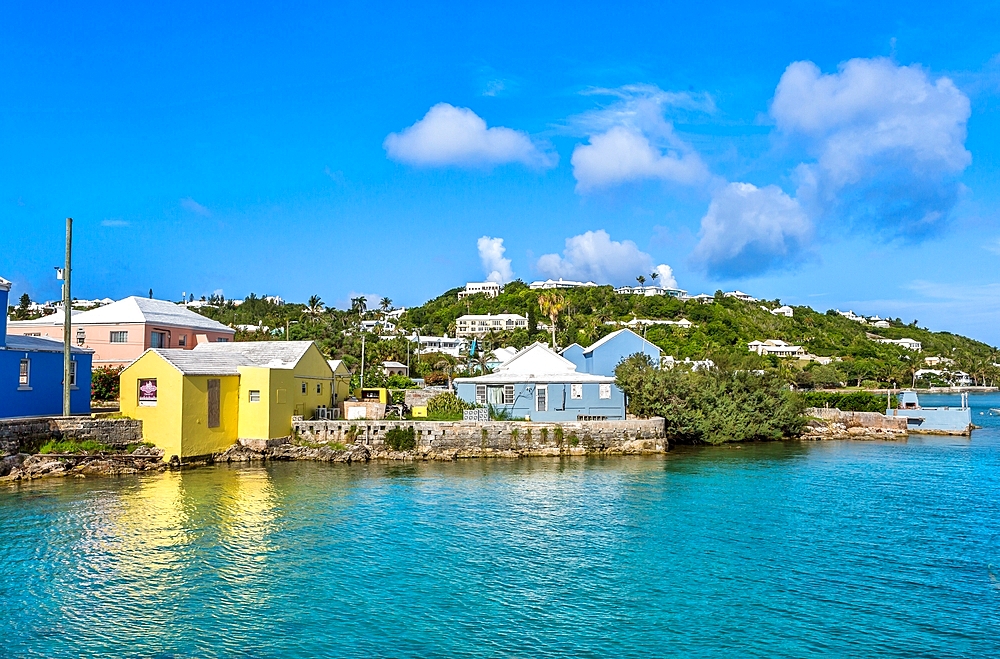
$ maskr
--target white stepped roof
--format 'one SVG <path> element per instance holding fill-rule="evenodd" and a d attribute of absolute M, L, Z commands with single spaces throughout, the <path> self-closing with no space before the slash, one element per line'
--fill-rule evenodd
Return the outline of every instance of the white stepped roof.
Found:
<path fill-rule="evenodd" d="M 185 375 L 239 375 L 238 367 L 242 365 L 251 365 L 247 359 L 238 353 L 199 353 L 195 350 L 173 349 L 150 349 L 146 352 L 154 352 Z"/>
<path fill-rule="evenodd" d="M 221 323 L 198 314 L 172 302 L 135 296 L 131 296 L 105 306 L 73 315 L 73 323 L 81 325 L 93 324 L 97 325 L 123 323 L 145 323 L 190 328 L 196 330 L 219 332 L 232 334 L 236 331 Z"/>
<path fill-rule="evenodd" d="M 642 341 L 644 348 L 647 344 L 659 352 L 659 348 L 653 344 L 629 329 L 620 329 L 605 336 L 590 346 L 584 349 L 584 354 L 592 353 L 594 350 L 604 345 L 623 333 L 631 334 Z"/>
<path fill-rule="evenodd" d="M 563 383 L 613 383 L 615 378 L 577 372 L 575 364 L 550 349 L 547 345 L 537 342 L 520 351 L 513 357 L 498 367 L 494 373 L 471 378 L 460 378 L 455 381 L 481 384 L 490 383 L 546 382 Z"/>

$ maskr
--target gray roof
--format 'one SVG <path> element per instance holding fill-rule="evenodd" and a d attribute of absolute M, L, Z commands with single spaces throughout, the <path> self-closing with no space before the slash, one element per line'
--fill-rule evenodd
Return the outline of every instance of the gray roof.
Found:
<path fill-rule="evenodd" d="M 250 342 L 213 342 L 200 344 L 190 351 L 195 355 L 206 355 L 215 354 L 240 356 L 244 365 L 289 369 L 293 369 L 313 344 L 313 341 L 252 341 Z"/>
<path fill-rule="evenodd" d="M 47 338 L 16 335 L 6 335 L 6 349 L 11 350 L 20 350 L 38 352 L 63 352 L 63 341 Z M 92 354 L 94 350 L 71 346 L 71 352 L 77 354 Z"/>
<path fill-rule="evenodd" d="M 239 375 L 238 367 L 242 365 L 250 365 L 247 360 L 237 353 L 223 353 L 203 352 L 199 355 L 196 350 L 173 349 L 151 349 L 146 352 L 154 352 L 181 372 L 186 375 Z"/>
<path fill-rule="evenodd" d="M 131 296 L 105 306 L 73 315 L 73 325 L 129 323 L 147 323 L 234 334 L 235 330 L 223 324 L 194 312 L 172 302 L 135 296 Z"/>

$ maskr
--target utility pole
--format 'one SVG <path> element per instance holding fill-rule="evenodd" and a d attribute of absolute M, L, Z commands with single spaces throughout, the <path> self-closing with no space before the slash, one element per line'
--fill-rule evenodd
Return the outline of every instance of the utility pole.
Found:
<path fill-rule="evenodd" d="M 71 368 L 72 322 L 71 271 L 72 237 L 72 218 L 67 217 L 66 222 L 66 237 L 63 290 L 64 324 L 63 351 L 63 416 L 71 416 L 71 384 L 70 380 Z"/>
<path fill-rule="evenodd" d="M 365 338 L 366 338 L 364 330 L 362 328 L 362 343 L 361 362 L 360 385 L 361 388 L 364 388 L 364 378 L 365 356 Z"/>

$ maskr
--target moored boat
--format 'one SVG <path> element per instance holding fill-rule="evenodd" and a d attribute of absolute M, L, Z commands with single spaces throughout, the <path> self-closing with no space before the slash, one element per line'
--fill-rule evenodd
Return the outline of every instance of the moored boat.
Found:
<path fill-rule="evenodd" d="M 903 416 L 907 418 L 907 428 L 909 432 L 918 433 L 957 435 L 965 435 L 970 434 L 973 427 L 972 421 L 971 410 L 968 405 L 968 393 L 961 394 L 961 407 L 921 407 L 916 391 L 904 390 L 897 394 L 898 408 L 888 408 L 886 416 Z"/>

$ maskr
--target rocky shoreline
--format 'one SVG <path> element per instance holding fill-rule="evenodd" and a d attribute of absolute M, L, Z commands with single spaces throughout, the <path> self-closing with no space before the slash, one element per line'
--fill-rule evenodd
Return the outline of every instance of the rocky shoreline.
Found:
<path fill-rule="evenodd" d="M 170 464 L 163 461 L 163 451 L 152 447 L 140 447 L 131 453 L 71 454 L 30 454 L 20 453 L 7 456 L 0 460 L 0 482 L 14 482 L 54 476 L 114 476 L 163 471 L 170 468 Z"/>

